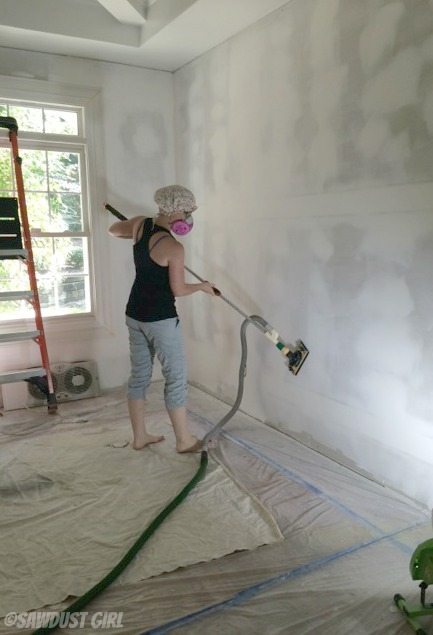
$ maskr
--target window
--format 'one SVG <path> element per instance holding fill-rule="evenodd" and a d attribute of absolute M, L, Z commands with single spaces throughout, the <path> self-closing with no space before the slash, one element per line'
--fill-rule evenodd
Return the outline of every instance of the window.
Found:
<path fill-rule="evenodd" d="M 3 99 L 0 93 L 0 116 L 9 116 L 17 119 L 19 152 L 21 157 L 26 199 L 42 313 L 44 317 L 92 312 L 92 302 L 89 248 L 87 145 L 85 133 L 84 107 Z M 17 196 L 9 139 L 7 130 L 2 129 L 0 140 L 0 197 Z M 29 286 L 26 266 L 16 260 L 0 260 L 0 291 L 26 290 Z M 26 301 L 16 302 L 0 302 L 0 321 L 33 316 L 33 310 Z"/>

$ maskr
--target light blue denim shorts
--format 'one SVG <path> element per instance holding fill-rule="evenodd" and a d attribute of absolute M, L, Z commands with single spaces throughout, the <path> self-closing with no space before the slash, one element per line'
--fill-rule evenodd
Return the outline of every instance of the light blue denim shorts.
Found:
<path fill-rule="evenodd" d="M 131 372 L 128 382 L 128 399 L 145 399 L 147 390 L 151 380 L 155 353 L 161 365 L 165 381 L 164 396 L 166 407 L 170 409 L 186 405 L 187 391 L 187 371 L 183 340 L 179 318 L 172 318 L 150 322 L 140 322 L 126 315 L 126 323 L 129 333 Z"/>

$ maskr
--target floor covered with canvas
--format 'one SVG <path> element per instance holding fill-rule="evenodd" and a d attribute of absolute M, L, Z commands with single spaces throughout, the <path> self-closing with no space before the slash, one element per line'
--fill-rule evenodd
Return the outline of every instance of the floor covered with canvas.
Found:
<path fill-rule="evenodd" d="M 412 632 L 392 602 L 396 592 L 418 602 L 418 587 L 409 576 L 409 560 L 414 548 L 433 534 L 429 511 L 410 500 L 339 465 L 245 414 L 239 413 L 227 425 L 217 449 L 212 451 L 207 475 L 181 507 L 174 511 L 118 580 L 86 608 L 86 612 L 122 611 L 122 628 L 103 631 L 135 635 L 141 633 L 289 633 L 306 634 L 407 635 Z M 59 405 L 59 415 L 47 416 L 45 408 L 5 412 L 0 421 L 0 451 L 2 512 L 0 522 L 1 615 L 43 608 L 63 609 L 105 575 L 114 566 L 162 507 L 182 489 L 198 467 L 200 455 L 177 456 L 162 399 L 162 383 L 155 382 L 150 390 L 148 408 L 150 430 L 166 434 L 166 441 L 137 452 L 125 445 L 130 437 L 124 390 L 118 389 L 98 398 Z M 227 412 L 229 406 L 192 386 L 189 395 L 190 420 L 194 432 L 202 436 Z M 0 635 L 15 632 L 0 619 Z M 426 631 L 433 633 L 433 623 L 424 622 Z"/>

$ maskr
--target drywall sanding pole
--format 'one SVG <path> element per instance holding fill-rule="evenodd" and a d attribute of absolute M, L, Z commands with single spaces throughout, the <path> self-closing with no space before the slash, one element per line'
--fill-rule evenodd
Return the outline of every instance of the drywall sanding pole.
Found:
<path fill-rule="evenodd" d="M 256 326 L 265 333 L 265 329 L 266 330 L 264 326 L 257 323 L 249 316 L 221 293 L 219 290 L 214 287 L 217 296 L 219 297 L 246 319 Z M 193 271 L 189 267 L 185 266 L 185 270 L 187 271 L 197 279 L 203 282 L 207 282 Z"/>
<path fill-rule="evenodd" d="M 219 290 L 214 287 L 217 296 L 224 300 L 230 306 L 241 315 L 250 323 L 257 327 L 267 338 L 271 340 L 281 353 L 287 359 L 289 370 L 296 376 L 309 353 L 304 343 L 299 339 L 294 348 L 282 341 L 278 332 L 265 319 L 260 316 L 254 315 L 249 316 L 222 294 Z M 185 270 L 199 280 L 205 282 L 202 278 L 189 268 L 185 266 Z"/>
<path fill-rule="evenodd" d="M 260 316 L 249 316 L 221 293 L 218 289 L 214 287 L 215 294 L 222 299 L 246 320 L 260 330 L 275 345 L 286 360 L 289 370 L 295 375 L 297 375 L 309 353 L 309 352 L 302 340 L 297 340 L 296 345 L 292 346 L 283 341 L 276 329 L 269 324 Z M 121 221 L 128 220 L 124 215 L 107 203 L 104 207 Z M 189 268 L 185 266 L 185 270 L 203 283 L 205 280 Z"/>

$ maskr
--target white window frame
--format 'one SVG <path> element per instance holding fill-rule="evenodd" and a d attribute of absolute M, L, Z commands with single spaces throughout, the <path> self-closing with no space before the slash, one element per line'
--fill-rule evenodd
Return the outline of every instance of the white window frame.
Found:
<path fill-rule="evenodd" d="M 102 237 L 106 232 L 106 223 L 103 223 L 103 200 L 98 187 L 98 166 L 105 165 L 103 160 L 100 91 L 93 88 L 35 80 L 21 79 L 0 76 L 0 99 L 20 101 L 20 105 L 41 105 L 65 108 L 69 106 L 83 109 L 83 130 L 77 130 L 81 136 L 67 135 L 46 134 L 46 140 L 40 142 L 46 149 L 59 148 L 59 144 L 66 141 L 72 152 L 79 150 L 83 159 L 87 178 L 82 179 L 82 204 L 85 209 L 83 233 L 88 239 L 89 271 L 89 282 L 91 298 L 91 312 L 44 317 L 44 327 L 47 333 L 60 336 L 69 331 L 85 330 L 102 327 L 111 331 L 113 330 L 108 300 L 102 293 L 102 274 L 108 268 L 107 251 L 104 247 Z M 28 147 L 27 140 L 31 140 L 32 146 L 40 140 L 42 133 L 22 132 L 18 130 L 18 144 L 20 150 Z M 13 328 L 29 325 L 29 318 L 1 321 L 0 332 L 8 332 Z M 5 128 L 0 138 L 1 147 L 10 147 Z M 35 237 L 44 236 L 44 233 L 34 232 Z M 61 232 L 58 236 L 67 237 L 68 233 Z"/>

